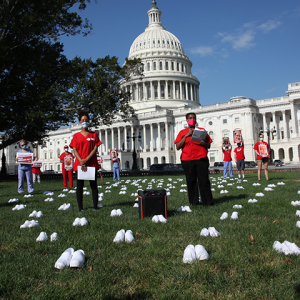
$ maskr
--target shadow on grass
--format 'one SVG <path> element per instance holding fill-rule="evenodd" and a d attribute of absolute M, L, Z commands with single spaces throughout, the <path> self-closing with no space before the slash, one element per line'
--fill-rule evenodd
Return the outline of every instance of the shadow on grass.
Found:
<path fill-rule="evenodd" d="M 223 196 L 218 198 L 214 198 L 214 203 L 215 205 L 221 203 L 225 202 L 229 202 L 235 200 L 245 199 L 245 197 L 249 194 L 238 194 L 240 195 L 232 196 Z"/>
<path fill-rule="evenodd" d="M 298 299 L 300 298 L 300 284 L 296 285 L 294 289 L 295 289 L 295 292 L 297 296 L 297 300 Z"/>
<path fill-rule="evenodd" d="M 144 299 L 148 299 L 152 296 L 151 293 L 147 292 L 137 292 L 131 295 L 126 295 L 119 297 L 118 297 L 111 295 L 106 295 L 102 298 L 105 300 L 124 300 L 139 299 L 137 300 Z"/>

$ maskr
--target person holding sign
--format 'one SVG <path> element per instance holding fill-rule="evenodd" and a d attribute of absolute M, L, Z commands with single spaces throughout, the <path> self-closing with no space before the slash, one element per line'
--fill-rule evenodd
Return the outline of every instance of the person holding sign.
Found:
<path fill-rule="evenodd" d="M 26 176 L 27 180 L 27 184 L 28 192 L 29 193 L 31 194 L 34 190 L 33 183 L 32 166 L 31 166 L 33 158 L 33 153 L 31 149 L 28 149 L 27 143 L 24 139 L 19 142 L 19 147 L 21 148 L 17 153 L 16 162 L 19 163 L 18 170 L 18 193 L 23 193 L 24 191 L 24 177 Z"/>
<path fill-rule="evenodd" d="M 231 154 L 232 148 L 228 137 L 224 137 L 223 140 L 223 145 L 222 149 L 224 156 L 223 160 L 224 162 L 224 170 L 223 175 L 225 179 L 227 176 L 227 168 L 229 168 L 229 171 L 230 177 L 233 177 L 232 162 Z"/>
<path fill-rule="evenodd" d="M 103 163 L 103 159 L 102 158 L 99 154 L 99 152 L 96 152 L 98 166 L 97 169 L 101 179 L 102 184 L 104 182 L 103 180 L 102 169 L 101 164 Z"/>
<path fill-rule="evenodd" d="M 207 133 L 204 128 L 195 128 L 196 122 L 196 113 L 188 113 L 186 116 L 186 120 L 189 126 L 190 127 L 180 131 L 174 143 L 176 144 L 176 149 L 178 150 L 182 149 L 181 159 L 181 163 L 185 173 L 188 191 L 189 203 L 192 205 L 202 204 L 199 201 L 199 192 L 198 188 L 199 186 L 202 203 L 205 206 L 209 206 L 213 205 L 213 200 L 210 183 L 208 175 L 209 161 L 207 155 L 212 141 L 210 137 Z M 200 135 L 198 131 L 201 131 Z"/>
<path fill-rule="evenodd" d="M 42 162 L 40 162 L 38 161 L 38 157 L 36 156 L 35 155 L 34 160 L 32 166 L 33 182 L 34 184 L 37 180 L 38 183 L 40 183 L 40 175 L 41 171 L 40 170 Z"/>
<path fill-rule="evenodd" d="M 60 161 L 62 164 L 62 171 L 64 188 L 66 188 L 68 187 L 67 182 L 67 176 L 69 179 L 70 187 L 73 187 L 73 164 L 74 158 L 73 154 L 68 151 L 68 145 L 65 145 L 64 148 L 64 154 L 63 152 L 60 156 Z"/>
<path fill-rule="evenodd" d="M 113 181 L 117 181 L 116 180 L 117 177 L 119 182 L 120 180 L 120 159 L 118 157 L 117 150 L 111 150 L 110 152 L 111 160 L 113 167 Z"/>
<path fill-rule="evenodd" d="M 244 146 L 242 142 L 238 142 L 240 143 L 237 143 L 237 147 L 234 149 L 235 157 L 235 161 L 237 165 L 238 173 L 238 178 L 241 178 L 241 171 L 242 173 L 243 178 L 245 178 L 245 170 L 244 172 L 245 166 L 245 159 L 244 150 Z"/>
<path fill-rule="evenodd" d="M 96 153 L 97 149 L 102 143 L 99 139 L 97 133 L 89 130 L 88 129 L 90 119 L 89 117 L 89 113 L 85 111 L 79 111 L 78 116 L 79 122 L 82 128 L 81 131 L 75 134 L 69 146 L 73 148 L 76 159 L 73 167 L 76 172 L 77 170 L 77 186 L 76 193 L 79 211 L 83 211 L 83 195 L 84 179 L 90 180 L 90 185 L 92 190 L 93 206 L 94 210 L 98 209 L 98 197 L 97 178 L 96 174 L 97 170 L 97 160 Z"/>
<path fill-rule="evenodd" d="M 263 139 L 263 134 L 260 134 L 259 137 L 260 141 L 255 144 L 253 150 L 254 148 L 256 155 L 257 153 L 257 158 L 256 158 L 258 165 L 258 179 L 260 182 L 261 176 L 262 165 L 263 163 L 266 180 L 268 180 L 268 163 L 270 155 L 269 152 L 270 147 L 267 142 L 264 142 Z"/>

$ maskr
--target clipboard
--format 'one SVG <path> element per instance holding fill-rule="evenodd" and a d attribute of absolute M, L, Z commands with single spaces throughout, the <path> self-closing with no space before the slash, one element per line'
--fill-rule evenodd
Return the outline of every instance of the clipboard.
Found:
<path fill-rule="evenodd" d="M 192 142 L 196 142 L 200 143 L 201 141 L 205 141 L 205 139 L 207 135 L 207 131 L 196 128 L 195 129 L 192 135 L 191 140 Z"/>
<path fill-rule="evenodd" d="M 87 171 L 85 172 L 84 173 L 81 169 L 81 166 L 78 166 L 77 171 L 77 179 L 80 180 L 95 180 L 95 176 L 96 170 L 95 172 L 95 167 L 87 167 Z"/>

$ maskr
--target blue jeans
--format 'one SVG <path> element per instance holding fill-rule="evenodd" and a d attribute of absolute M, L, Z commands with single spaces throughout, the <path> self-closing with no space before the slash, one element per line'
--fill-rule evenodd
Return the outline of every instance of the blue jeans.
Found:
<path fill-rule="evenodd" d="M 18 169 L 18 193 L 23 193 L 24 191 L 24 180 L 26 174 L 27 182 L 28 193 L 32 193 L 34 191 L 33 182 L 32 170 L 31 168 L 28 170 L 24 170 Z"/>
<path fill-rule="evenodd" d="M 119 182 L 120 180 L 120 168 L 118 167 L 113 167 L 113 181 L 116 181 L 116 176 L 118 179 Z"/>
<path fill-rule="evenodd" d="M 229 171 L 230 177 L 233 177 L 232 164 L 232 162 L 230 161 L 224 161 L 224 177 L 227 177 L 227 169 L 229 166 Z"/>

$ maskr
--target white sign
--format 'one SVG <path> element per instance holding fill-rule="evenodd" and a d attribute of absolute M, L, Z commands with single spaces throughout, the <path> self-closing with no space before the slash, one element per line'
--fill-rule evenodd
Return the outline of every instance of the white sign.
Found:
<path fill-rule="evenodd" d="M 32 164 L 33 160 L 33 153 L 27 152 L 17 152 L 17 158 L 16 162 L 18 163 L 25 164 Z"/>

